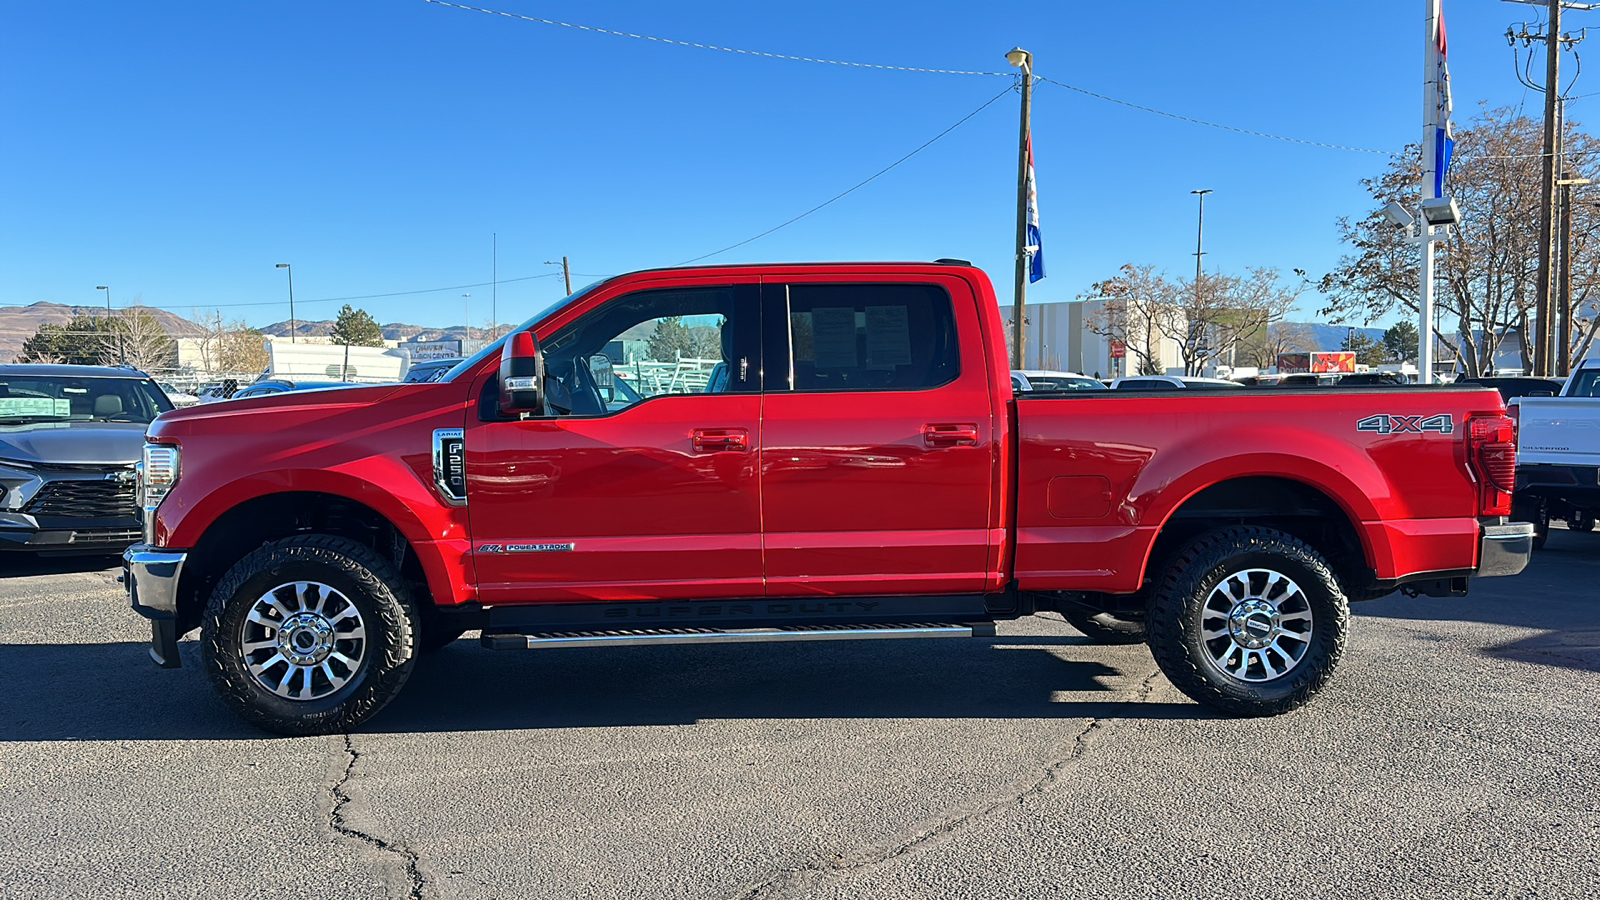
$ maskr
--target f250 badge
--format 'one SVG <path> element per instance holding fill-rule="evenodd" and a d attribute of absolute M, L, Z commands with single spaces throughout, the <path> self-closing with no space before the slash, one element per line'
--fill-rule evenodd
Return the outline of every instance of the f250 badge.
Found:
<path fill-rule="evenodd" d="M 1452 434 L 1454 430 L 1453 419 L 1448 413 L 1429 416 L 1409 416 L 1380 414 L 1364 418 L 1358 421 L 1357 430 L 1361 432 L 1371 432 L 1381 434 L 1398 434 L 1434 432 L 1442 434 Z"/>

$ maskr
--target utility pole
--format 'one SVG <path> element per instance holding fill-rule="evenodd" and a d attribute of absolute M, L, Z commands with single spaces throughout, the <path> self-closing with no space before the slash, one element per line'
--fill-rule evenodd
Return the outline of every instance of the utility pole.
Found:
<path fill-rule="evenodd" d="M 562 267 L 565 282 L 566 294 L 570 296 L 572 292 L 570 274 L 570 269 L 568 261 L 568 257 L 564 255 L 560 263 Z M 544 265 L 556 265 L 555 261 L 545 261 Z"/>
<path fill-rule="evenodd" d="M 1198 195 L 1199 205 L 1197 224 L 1197 248 L 1195 253 L 1196 263 L 1194 286 L 1194 293 L 1195 315 L 1200 316 L 1202 305 L 1201 285 L 1202 273 L 1203 241 L 1203 218 L 1204 196 L 1214 191 L 1211 189 L 1192 190 L 1191 194 Z M 1198 348 L 1200 337 L 1191 334 L 1191 346 Z M 1192 356 L 1196 353 L 1192 350 L 1188 352 Z M 1194 327 L 1191 322 L 1189 330 Z M 1186 364 L 1190 361 L 1186 359 Z"/>
<path fill-rule="evenodd" d="M 1558 373 L 1559 365 L 1555 346 L 1556 336 L 1556 270 L 1553 243 L 1556 236 L 1558 160 L 1562 152 L 1562 125 L 1560 118 L 1559 54 L 1563 47 L 1570 50 L 1583 36 L 1564 35 L 1560 32 L 1562 9 L 1590 10 L 1600 7 L 1600 3 L 1576 3 L 1557 0 L 1507 0 L 1532 5 L 1542 5 L 1547 8 L 1548 24 L 1543 31 L 1530 32 L 1525 23 L 1519 34 L 1508 28 L 1506 36 L 1512 46 L 1519 38 L 1526 47 L 1533 41 L 1543 41 L 1546 51 L 1545 105 L 1540 202 L 1540 232 L 1536 294 L 1533 375 L 1549 377 Z M 1521 77 L 1519 68 L 1519 79 L 1527 86 L 1537 88 Z"/>
<path fill-rule="evenodd" d="M 1015 48 L 1006 54 L 1008 61 L 1021 69 L 1021 112 L 1020 116 L 1015 281 L 1013 313 L 1013 346 L 1014 368 L 1025 369 L 1025 302 L 1029 263 L 1027 249 L 1029 140 L 1031 126 L 1032 54 L 1020 48 Z"/>

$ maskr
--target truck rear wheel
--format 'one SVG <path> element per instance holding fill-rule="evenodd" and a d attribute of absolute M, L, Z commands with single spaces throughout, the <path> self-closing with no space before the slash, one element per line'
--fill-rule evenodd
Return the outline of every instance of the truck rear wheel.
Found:
<path fill-rule="evenodd" d="M 1146 628 L 1142 618 L 1120 617 L 1108 613 L 1077 609 L 1064 609 L 1059 612 L 1066 621 L 1096 643 L 1110 645 L 1123 645 L 1143 643 L 1146 639 Z"/>
<path fill-rule="evenodd" d="M 1157 663 L 1174 686 L 1201 705 L 1238 716 L 1273 716 L 1298 708 L 1310 700 L 1330 679 L 1343 649 L 1348 628 L 1348 605 L 1336 578 L 1323 557 L 1297 538 L 1267 527 L 1235 526 L 1202 536 L 1188 544 L 1174 558 L 1152 596 L 1146 620 L 1149 643 Z"/>
<path fill-rule="evenodd" d="M 329 535 L 298 535 L 267 544 L 236 563 L 220 581 L 208 603 L 200 637 L 205 668 L 223 700 L 244 719 L 265 730 L 290 736 L 347 732 L 376 713 L 395 696 L 408 678 L 415 660 L 416 613 L 393 566 L 373 550 L 350 539 Z"/>

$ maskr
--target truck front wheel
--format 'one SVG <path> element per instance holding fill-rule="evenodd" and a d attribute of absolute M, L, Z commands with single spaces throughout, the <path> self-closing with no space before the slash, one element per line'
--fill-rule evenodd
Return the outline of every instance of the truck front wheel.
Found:
<path fill-rule="evenodd" d="M 236 563 L 219 582 L 207 605 L 201 637 L 204 666 L 224 702 L 245 719 L 263 729 L 289 736 L 348 732 L 378 711 L 399 692 L 414 665 L 417 616 L 392 565 L 372 549 L 346 538 L 329 535 L 296 535 L 263 546 Z"/>
<path fill-rule="evenodd" d="M 1235 526 L 1199 537 L 1178 552 L 1151 598 L 1146 621 L 1149 643 L 1157 663 L 1174 686 L 1201 705 L 1236 716 L 1264 716 L 1285 713 L 1307 703 L 1331 677 L 1346 640 L 1349 607 L 1335 576 L 1322 556 L 1297 538 L 1267 527 Z"/>

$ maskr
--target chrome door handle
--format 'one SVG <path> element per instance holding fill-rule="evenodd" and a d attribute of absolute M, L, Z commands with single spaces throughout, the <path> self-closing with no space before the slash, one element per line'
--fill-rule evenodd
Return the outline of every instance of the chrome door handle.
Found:
<path fill-rule="evenodd" d="M 748 432 L 744 429 L 730 428 L 728 429 L 695 429 L 692 433 L 692 446 L 695 453 L 703 453 L 727 451 L 748 451 Z"/>

